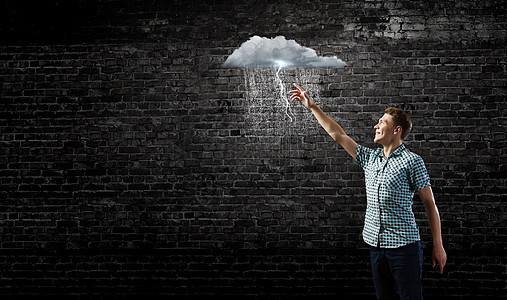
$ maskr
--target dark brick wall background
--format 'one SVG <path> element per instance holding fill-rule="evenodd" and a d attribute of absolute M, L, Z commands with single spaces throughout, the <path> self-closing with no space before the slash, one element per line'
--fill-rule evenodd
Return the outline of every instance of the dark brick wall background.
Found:
<path fill-rule="evenodd" d="M 369 269 L 368 249 L 360 237 L 366 203 L 362 170 L 312 121 L 303 122 L 303 131 L 272 113 L 262 128 L 247 111 L 244 71 L 220 68 L 229 54 L 253 35 L 272 37 L 282 35 L 314 49 L 321 55 L 335 55 L 349 63 L 345 69 L 316 71 L 314 99 L 359 142 L 372 147 L 373 124 L 387 106 L 396 105 L 411 112 L 415 129 L 405 144 L 425 159 L 442 219 L 444 243 L 450 260 L 442 276 L 431 268 L 431 236 L 422 204 L 416 196 L 414 205 L 425 247 L 424 283 L 426 299 L 501 298 L 506 292 L 506 154 L 506 1 L 276 1 L 206 1 L 121 1 L 113 0 L 47 1 L 11 0 L 0 3 L 0 293 L 3 297 L 21 295 L 59 295 L 104 298 L 114 295 L 241 296 L 262 299 L 283 297 L 314 296 L 344 299 L 375 296 Z M 298 116 L 309 116 L 299 105 Z"/>

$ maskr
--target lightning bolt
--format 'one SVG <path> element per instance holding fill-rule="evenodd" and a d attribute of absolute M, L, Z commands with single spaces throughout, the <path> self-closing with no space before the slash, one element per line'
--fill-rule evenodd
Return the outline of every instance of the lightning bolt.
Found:
<path fill-rule="evenodd" d="M 288 97 L 284 86 L 279 74 L 281 70 L 284 65 L 284 61 L 277 61 L 277 62 L 279 66 L 277 71 L 275 75 L 277 81 L 279 85 L 280 91 L 280 98 L 284 100 L 285 100 L 285 113 L 288 117 L 292 123 L 295 119 L 295 116 L 291 109 L 290 102 Z"/>

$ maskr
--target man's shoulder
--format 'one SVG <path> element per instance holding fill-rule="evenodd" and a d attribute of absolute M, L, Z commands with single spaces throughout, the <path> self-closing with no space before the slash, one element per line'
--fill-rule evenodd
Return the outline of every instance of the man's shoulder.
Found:
<path fill-rule="evenodd" d="M 411 151 L 406 147 L 405 148 L 402 154 L 403 158 L 407 160 L 408 162 L 412 162 L 423 161 L 422 157 L 418 154 Z"/>
<path fill-rule="evenodd" d="M 367 147 L 358 144 L 356 151 L 356 162 L 364 169 L 368 168 L 369 165 L 380 155 L 382 150 L 380 148 L 378 149 L 374 149 Z"/>
<path fill-rule="evenodd" d="M 373 154 L 377 154 L 382 152 L 382 148 L 372 148 L 358 144 L 358 148 L 366 152 Z"/>

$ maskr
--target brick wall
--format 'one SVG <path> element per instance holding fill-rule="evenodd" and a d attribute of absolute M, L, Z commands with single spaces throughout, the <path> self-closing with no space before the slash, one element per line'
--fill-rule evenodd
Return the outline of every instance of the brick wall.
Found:
<path fill-rule="evenodd" d="M 366 199 L 362 172 L 339 146 L 333 142 L 301 106 L 294 107 L 298 122 L 290 123 L 276 107 L 276 97 L 260 103 L 248 98 L 244 71 L 220 68 L 229 54 L 253 35 L 272 37 L 282 35 L 314 49 L 321 55 L 335 55 L 349 63 L 346 69 L 283 71 L 281 75 L 288 88 L 294 80 L 306 84 L 315 100 L 359 143 L 372 147 L 372 126 L 387 106 L 399 106 L 411 113 L 415 127 L 405 144 L 425 159 L 442 219 L 443 238 L 449 259 L 443 276 L 431 268 L 431 237 L 423 206 L 416 196 L 414 206 L 425 248 L 424 279 L 426 298 L 467 299 L 499 297 L 506 293 L 506 169 L 506 4 L 502 1 L 326 1 L 277 2 L 259 1 L 215 1 L 206 5 L 183 1 L 129 1 L 77 1 L 71 6 L 58 1 L 23 1 L 5 1 L 0 6 L 0 97 L 0 294 L 4 297 L 20 295 L 100 296 L 134 294 L 193 296 L 249 296 L 257 299 L 302 296 L 374 297 L 367 249 L 361 237 Z"/>

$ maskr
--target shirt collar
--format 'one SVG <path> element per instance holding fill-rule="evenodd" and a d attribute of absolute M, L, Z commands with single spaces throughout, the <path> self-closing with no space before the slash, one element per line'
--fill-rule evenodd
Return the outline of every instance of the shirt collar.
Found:
<path fill-rule="evenodd" d="M 404 144 L 401 144 L 390 156 L 390 157 L 395 156 L 401 155 L 402 153 L 406 148 Z M 383 153 L 383 149 L 381 148 L 377 148 L 378 153 L 377 155 L 382 158 L 384 159 L 386 158 Z"/>
<path fill-rule="evenodd" d="M 393 156 L 401 155 L 402 153 L 406 148 L 404 144 L 402 144 L 390 155 Z"/>

